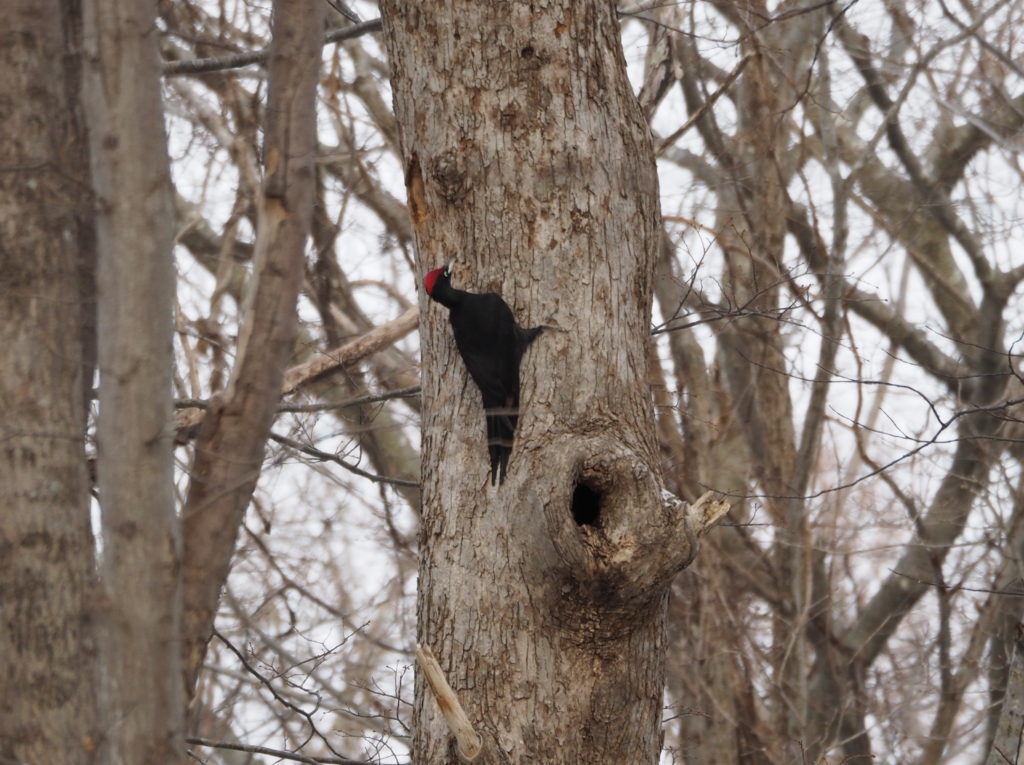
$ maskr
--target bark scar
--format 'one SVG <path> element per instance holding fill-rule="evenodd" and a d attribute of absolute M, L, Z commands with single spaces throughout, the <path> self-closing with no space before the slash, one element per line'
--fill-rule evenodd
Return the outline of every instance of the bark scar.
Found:
<path fill-rule="evenodd" d="M 426 207 L 424 185 L 418 155 L 414 152 L 411 157 L 406 175 L 407 194 L 411 218 L 415 227 L 419 229 L 426 216 Z"/>

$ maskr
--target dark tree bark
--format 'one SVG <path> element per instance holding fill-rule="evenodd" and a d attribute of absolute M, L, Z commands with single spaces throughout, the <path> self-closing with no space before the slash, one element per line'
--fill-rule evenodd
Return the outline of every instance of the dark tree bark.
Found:
<path fill-rule="evenodd" d="M 92 381 L 85 364 L 88 307 L 79 292 L 81 263 L 88 261 L 89 230 L 82 220 L 89 205 L 87 153 L 77 105 L 80 19 L 74 3 L 20 1 L 7 5 L 0 40 L 0 176 L 0 346 L 3 357 L 0 379 L 0 670 L 6 690 L 0 694 L 0 761 L 65 764 L 94 762 L 98 742 L 95 646 L 87 614 L 94 582 L 94 544 L 89 521 L 89 488 L 84 445 L 86 395 Z"/>

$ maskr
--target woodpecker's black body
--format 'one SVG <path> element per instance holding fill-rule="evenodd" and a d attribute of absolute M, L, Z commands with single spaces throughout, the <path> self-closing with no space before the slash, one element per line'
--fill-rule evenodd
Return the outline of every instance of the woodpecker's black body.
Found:
<path fill-rule="evenodd" d="M 491 469 L 491 484 L 504 482 L 517 424 L 519 403 L 519 366 L 525 350 L 541 331 L 542 327 L 524 328 L 518 325 L 510 308 L 497 293 L 475 294 L 451 287 L 451 265 L 429 272 L 424 279 L 425 288 L 431 298 L 448 308 L 456 345 L 472 378 L 481 392 L 487 427 L 487 437 Z"/>

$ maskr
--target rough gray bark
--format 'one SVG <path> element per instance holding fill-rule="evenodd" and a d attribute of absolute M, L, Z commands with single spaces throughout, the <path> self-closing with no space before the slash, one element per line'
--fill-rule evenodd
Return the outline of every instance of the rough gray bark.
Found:
<path fill-rule="evenodd" d="M 180 680 L 180 527 L 174 505 L 172 438 L 172 322 L 174 286 L 172 200 L 160 91 L 154 4 L 145 0 L 87 0 L 84 6 L 84 35 L 87 57 L 83 90 L 90 137 L 92 175 L 97 217 L 98 361 L 100 376 L 97 428 L 97 472 L 103 527 L 99 615 L 102 620 L 102 680 L 100 691 L 104 733 L 99 754 L 102 763 L 182 762 L 184 697 Z"/>
<path fill-rule="evenodd" d="M 86 307 L 78 297 L 79 271 L 87 233 L 80 224 L 81 207 L 88 204 L 85 137 L 77 117 L 79 12 L 73 3 L 23 1 L 7 4 L 0 43 L 0 203 L 0 343 L 4 361 L 0 376 L 0 671 L 6 689 L 0 695 L 0 760 L 65 765 L 94 762 L 97 742 L 95 648 L 86 611 L 94 584 L 94 545 L 89 523 L 89 487 L 84 448 L 85 398 L 82 392 L 91 386 L 84 359 Z"/>
<path fill-rule="evenodd" d="M 236 536 L 260 472 L 266 440 L 275 415 L 285 369 L 293 349 L 297 326 L 295 306 L 303 276 L 304 248 L 311 225 L 315 183 L 313 163 L 317 147 L 315 105 L 325 4 L 319 0 L 276 0 L 273 13 L 265 151 L 265 173 L 259 205 L 254 278 L 245 310 L 238 352 L 227 389 L 213 401 L 200 430 L 183 517 L 185 530 L 184 591 L 185 683 L 192 690 L 213 626 L 220 590 L 228 574 Z"/>
<path fill-rule="evenodd" d="M 988 674 L 990 709 L 986 734 L 990 742 L 995 741 L 1001 726 L 1006 727 L 1002 721 L 1002 708 L 1007 689 L 1011 683 L 1012 672 L 1022 673 L 1020 650 L 1020 626 L 1024 618 L 1024 605 L 1020 596 L 1009 596 L 1003 593 L 1024 593 L 1024 483 L 1018 485 L 1018 491 L 1013 516 L 1016 528 L 1007 545 L 1006 560 L 1002 571 L 996 581 L 994 589 L 998 595 L 989 599 L 993 623 L 987 633 L 988 641 Z M 1018 664 L 1014 671 L 1014 661 Z"/>
<path fill-rule="evenodd" d="M 1024 641 L 1018 624 L 1018 631 L 1011 650 L 1012 658 L 1009 668 L 1006 689 L 1001 701 L 1001 713 L 995 729 L 991 748 L 985 761 L 986 765 L 1000 765 L 1020 762 L 1024 732 Z"/>
<path fill-rule="evenodd" d="M 524 326 L 551 319 L 564 330 L 542 334 L 523 359 L 521 416 L 508 479 L 502 487 L 490 488 L 481 401 L 458 357 L 444 310 L 423 302 L 423 510 L 419 591 L 419 641 L 432 649 L 485 745 L 477 762 L 656 762 L 661 743 L 665 600 L 668 583 L 694 552 L 700 521 L 688 525 L 684 504 L 663 500 L 650 392 L 646 381 L 652 275 L 660 240 L 657 183 L 648 129 L 626 77 L 613 3 L 561 1 L 543 6 L 489 2 L 381 3 L 421 273 L 457 255 L 453 284 L 474 291 L 499 290 Z M 454 761 L 447 725 L 418 677 L 412 759 L 423 764 Z"/>

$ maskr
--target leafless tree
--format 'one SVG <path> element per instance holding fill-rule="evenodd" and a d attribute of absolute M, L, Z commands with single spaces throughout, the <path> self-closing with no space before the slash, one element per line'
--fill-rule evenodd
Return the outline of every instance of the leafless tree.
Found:
<path fill-rule="evenodd" d="M 188 750 L 201 762 L 253 762 L 265 754 L 309 762 L 449 762 L 454 755 L 432 691 L 413 684 L 414 644 L 430 647 L 484 748 L 479 760 L 655 761 L 684 762 L 1001 762 L 1019 749 L 1024 479 L 1021 468 L 1021 137 L 1024 109 L 1019 3 L 833 3 L 515 4 L 285 3 L 290 37 L 266 3 L 184 1 L 157 6 L 164 109 L 174 183 L 176 500 L 185 531 L 183 628 Z M 90 623 L 110 618 L 95 608 L 87 487 L 99 435 L 99 504 L 104 503 L 103 432 L 86 423 L 94 352 L 91 234 L 102 186 L 87 176 L 77 81 L 75 5 L 11 16 L 20 31 L 1 48 L 7 68 L 2 159 L 0 310 L 6 364 L 0 374 L 1 661 L 18 686 L 42 690 L 0 701 L 0 758 L 87 763 L 106 732 L 96 713 L 97 656 Z M 558 324 L 534 344 L 524 364 L 523 415 L 506 487 L 488 488 L 482 415 L 441 311 L 414 296 L 421 273 L 455 254 L 459 287 L 500 290 L 522 322 Z M 709 490 L 732 506 L 683 575 L 670 579 L 693 547 L 679 513 Z M 288 212 L 312 208 L 308 239 L 300 225 L 275 245 L 266 210 L 284 199 Z M 116 605 L 145 624 L 147 610 L 129 594 Z M 60 496 L 40 494 L 50 476 L 66 476 Z M 311 79 L 321 45 L 314 134 Z M 152 668 L 179 677 L 171 662 L 148 656 Z"/>

